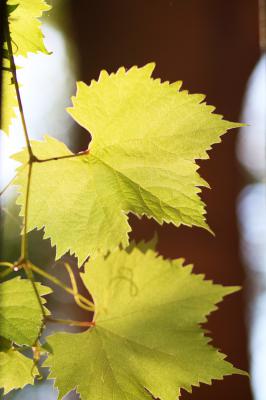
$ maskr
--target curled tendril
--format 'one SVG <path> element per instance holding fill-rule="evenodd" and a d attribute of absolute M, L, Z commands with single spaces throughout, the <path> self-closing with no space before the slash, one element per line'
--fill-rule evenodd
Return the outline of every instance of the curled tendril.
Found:
<path fill-rule="evenodd" d="M 73 296 L 76 303 L 79 307 L 87 311 L 92 311 L 91 307 L 90 307 L 82 302 L 79 296 L 79 293 L 75 277 L 73 272 L 69 264 L 67 263 L 64 264 L 64 265 L 69 275 L 73 291 Z"/>
<path fill-rule="evenodd" d="M 12 39 L 11 38 L 12 45 L 13 43 L 15 47 L 15 51 L 13 51 L 13 54 L 16 54 L 18 51 L 18 46 L 16 42 Z"/>

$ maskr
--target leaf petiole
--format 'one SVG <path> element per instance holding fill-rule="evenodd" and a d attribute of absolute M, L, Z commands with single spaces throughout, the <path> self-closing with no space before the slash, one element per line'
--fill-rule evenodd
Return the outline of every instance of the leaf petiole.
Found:
<path fill-rule="evenodd" d="M 95 322 L 91 321 L 76 321 L 72 320 L 58 319 L 48 316 L 46 316 L 45 319 L 50 322 L 55 323 L 57 323 L 65 325 L 75 326 L 86 327 L 90 327 L 95 326 Z"/>

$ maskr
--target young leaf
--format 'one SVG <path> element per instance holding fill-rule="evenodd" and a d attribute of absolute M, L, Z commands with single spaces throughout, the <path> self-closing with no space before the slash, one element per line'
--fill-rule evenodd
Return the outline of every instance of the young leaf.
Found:
<path fill-rule="evenodd" d="M 39 51 L 48 54 L 48 53 L 43 42 L 43 35 L 41 29 L 40 30 L 41 23 L 39 19 L 42 15 L 44 11 L 48 11 L 51 7 L 43 0 L 8 0 L 7 3 L 9 7 L 14 6 L 13 10 L 9 16 L 9 23 L 12 41 L 13 43 L 15 55 L 27 56 L 29 52 L 35 53 Z"/>
<path fill-rule="evenodd" d="M 162 400 L 175 400 L 180 394 L 181 387 L 190 392 L 193 385 L 198 386 L 200 382 L 210 384 L 212 379 L 221 379 L 226 375 L 235 373 L 244 374 L 241 370 L 235 368 L 228 362 L 224 360 L 224 356 L 207 343 L 211 340 L 204 336 L 204 332 L 198 325 L 206 321 L 206 316 L 212 311 L 216 309 L 215 304 L 222 300 L 223 296 L 236 291 L 239 288 L 215 285 L 210 281 L 205 281 L 203 276 L 191 274 L 192 266 L 182 267 L 183 260 L 168 261 L 164 260 L 151 250 L 144 253 L 136 248 L 129 254 L 125 251 L 116 251 L 105 259 L 100 257 L 86 265 L 83 280 L 93 297 L 96 309 L 94 317 L 95 327 L 81 334 L 57 333 L 47 339 L 52 352 L 44 364 L 51 368 L 50 378 L 56 378 L 55 384 L 59 390 L 60 399 L 75 387 L 83 400 L 103 400 L 113 398 L 118 400 L 131 399 L 150 399 L 151 395 Z"/>
<path fill-rule="evenodd" d="M 21 279 L 18 277 L 0 284 L 0 336 L 15 342 L 20 345 L 33 345 L 39 333 L 42 323 L 42 312 L 31 282 L 26 279 Z M 51 293 L 51 289 L 40 284 L 41 283 L 36 283 L 37 288 L 40 295 L 43 296 Z M 46 300 L 42 297 L 42 303 L 45 304 Z"/>
<path fill-rule="evenodd" d="M 88 155 L 36 164 L 33 168 L 30 199 L 29 229 L 45 227 L 45 237 L 50 237 L 53 244 L 57 245 L 57 258 L 69 250 L 78 256 L 80 265 L 90 255 L 105 254 L 120 244 L 127 245 L 129 228 L 126 214 L 131 212 L 139 216 L 144 214 L 160 223 L 171 222 L 177 226 L 184 224 L 190 226 L 194 225 L 208 229 L 205 219 L 205 207 L 199 196 L 201 186 L 207 185 L 197 172 L 198 167 L 194 160 L 208 158 L 207 152 L 212 144 L 220 141 L 220 136 L 229 129 L 241 125 L 224 121 L 221 116 L 212 113 L 214 108 L 202 103 L 203 95 L 190 95 L 185 91 L 180 91 L 180 83 L 171 84 L 152 79 L 153 63 L 141 68 L 134 67 L 127 72 L 122 67 L 115 75 L 102 72 L 98 82 L 93 81 L 89 87 L 82 83 L 78 83 L 77 97 L 73 99 L 74 107 L 68 111 L 78 122 L 92 133 L 93 139 L 90 146 Z M 32 142 L 34 153 L 40 158 L 59 157 L 73 154 L 61 143 L 47 137 L 44 143 Z M 17 202 L 24 207 L 27 169 L 24 169 L 17 182 L 22 193 Z M 14 157 L 19 161 L 26 163 L 26 153 Z"/>
<path fill-rule="evenodd" d="M 22 389 L 25 385 L 34 383 L 34 378 L 38 373 L 37 368 L 33 368 L 33 361 L 28 358 L 22 354 L 17 350 L 10 348 L 9 350 L 0 352 L 0 372 L 1 370 L 0 379 L 0 388 L 4 388 L 4 395 L 14 389 Z"/>

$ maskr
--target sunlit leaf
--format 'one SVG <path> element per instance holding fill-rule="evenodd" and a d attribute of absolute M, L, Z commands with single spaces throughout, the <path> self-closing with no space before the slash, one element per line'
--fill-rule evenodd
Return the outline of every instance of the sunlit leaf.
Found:
<path fill-rule="evenodd" d="M 9 24 L 12 41 L 12 44 L 14 55 L 19 55 L 26 56 L 30 52 L 34 53 L 39 52 L 47 53 L 43 40 L 43 34 L 41 30 L 41 23 L 39 19 L 43 14 L 43 12 L 48 11 L 51 7 L 43 0 L 8 0 L 7 3 L 9 7 L 14 6 L 18 6 L 10 13 L 9 20 Z"/>
<path fill-rule="evenodd" d="M 88 154 L 77 157 L 34 164 L 30 192 L 29 230 L 45 228 L 45 237 L 50 237 L 53 245 L 57 246 L 57 258 L 69 250 L 77 255 L 80 264 L 90 255 L 104 254 L 120 245 L 127 245 L 130 228 L 126 215 L 131 212 L 139 216 L 144 214 L 160 223 L 170 222 L 177 226 L 184 224 L 190 226 L 197 226 L 209 229 L 205 219 L 205 207 L 199 196 L 201 186 L 207 185 L 197 172 L 198 167 L 194 160 L 208 158 L 207 150 L 215 143 L 220 142 L 220 136 L 229 129 L 240 125 L 224 121 L 220 115 L 213 114 L 214 108 L 203 103 L 204 95 L 189 95 L 187 91 L 180 91 L 180 83 L 163 83 L 150 77 L 155 65 L 149 64 L 142 68 L 134 67 L 127 72 L 122 67 L 115 75 L 102 72 L 98 82 L 93 81 L 89 87 L 79 82 L 77 96 L 73 100 L 73 107 L 69 111 L 72 116 L 93 135 Z M 44 142 L 32 142 L 34 153 L 41 159 L 72 155 L 65 145 L 47 136 Z M 27 169 L 24 169 L 17 181 L 22 193 L 17 202 L 24 207 L 27 177 Z M 14 157 L 22 163 L 26 163 L 27 157 L 25 152 Z"/>

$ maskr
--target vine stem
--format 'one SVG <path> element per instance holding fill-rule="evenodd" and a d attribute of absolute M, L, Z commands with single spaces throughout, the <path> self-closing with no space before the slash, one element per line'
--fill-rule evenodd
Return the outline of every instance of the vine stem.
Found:
<path fill-rule="evenodd" d="M 29 199 L 30 187 L 32 171 L 33 164 L 31 163 L 34 161 L 35 157 L 32 150 L 28 133 L 26 124 L 22 102 L 18 83 L 16 67 L 13 54 L 12 43 L 10 32 L 8 19 L 7 18 L 5 32 L 11 71 L 15 88 L 18 105 L 23 128 L 23 131 L 27 147 L 29 157 L 28 166 L 29 164 L 26 194 L 25 207 L 24 211 L 23 228 L 21 244 L 21 250 L 20 263 L 23 267 L 28 278 L 30 280 L 40 307 L 43 317 L 45 317 L 45 311 L 40 294 L 39 293 L 32 272 L 28 267 L 27 229 L 28 217 L 28 211 Z M 39 341 L 37 337 L 36 342 Z"/>
<path fill-rule="evenodd" d="M 12 75 L 15 87 L 16 95 L 18 103 L 19 110 L 22 123 L 24 135 L 30 160 L 34 160 L 34 154 L 33 154 L 30 142 L 26 124 L 20 93 L 18 81 L 17 76 L 16 67 L 14 59 L 13 51 L 12 46 L 12 42 L 10 34 L 9 23 L 7 18 L 5 32 L 9 58 L 10 64 L 10 68 Z"/>
<path fill-rule="evenodd" d="M 31 177 L 32 171 L 32 162 L 35 158 L 33 154 L 30 142 L 26 124 L 20 92 L 19 87 L 17 76 L 16 67 L 13 54 L 12 43 L 10 32 L 8 18 L 6 21 L 6 28 L 5 30 L 8 53 L 10 63 L 10 67 L 15 87 L 16 95 L 18 103 L 20 115 L 22 123 L 24 135 L 26 143 L 29 156 L 29 164 L 27 184 L 25 206 L 24 212 L 23 231 L 21 245 L 21 256 L 20 258 L 22 262 L 27 267 L 27 231 L 28 209 L 29 197 Z M 4 190 L 5 191 L 14 180 L 11 180 Z M 26 267 L 25 271 L 28 276 L 27 269 Z"/>
<path fill-rule="evenodd" d="M 38 291 L 36 283 L 34 279 L 33 272 L 35 272 L 49 280 L 73 296 L 77 304 L 88 311 L 94 311 L 94 304 L 83 296 L 79 294 L 73 273 L 69 266 L 67 268 L 71 280 L 72 288 L 70 288 L 63 283 L 58 279 L 31 263 L 28 258 L 28 242 L 27 238 L 28 226 L 28 216 L 31 180 L 34 162 L 39 163 L 86 155 L 89 153 L 89 150 L 75 154 L 49 158 L 41 160 L 34 155 L 31 145 L 28 132 L 18 83 L 16 66 L 13 53 L 12 44 L 8 19 L 6 22 L 5 33 L 10 64 L 10 71 L 12 74 L 21 120 L 29 158 L 25 166 L 28 165 L 27 187 L 26 188 L 24 213 L 20 257 L 17 263 L 13 264 L 6 262 L 0 264 L 11 268 L 3 273 L 6 275 L 11 271 L 16 269 L 22 266 L 33 287 L 37 299 L 43 316 L 43 323 L 35 343 L 37 344 L 44 325 L 44 321 L 50 318 L 45 313 L 45 309 L 40 295 Z M 83 322 L 63 320 L 55 320 L 54 318 L 53 322 L 68 324 L 79 326 L 93 326 L 94 322 Z M 17 175 L 3 188 L 0 194 L 1 195 L 12 185 Z"/>
<path fill-rule="evenodd" d="M 42 269 L 38 267 L 30 262 L 29 263 L 29 268 L 38 274 L 42 276 L 53 283 L 57 286 L 61 288 L 68 293 L 77 298 L 85 304 L 88 306 L 87 311 L 93 311 L 95 310 L 94 305 L 92 302 L 85 297 L 66 285 L 58 279 L 55 276 L 51 275 Z"/>

